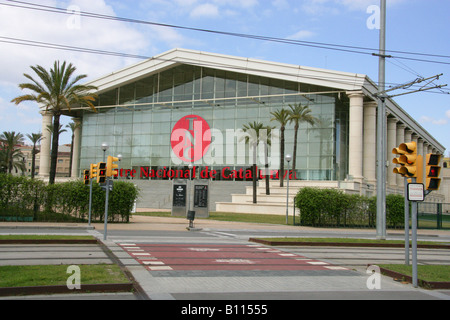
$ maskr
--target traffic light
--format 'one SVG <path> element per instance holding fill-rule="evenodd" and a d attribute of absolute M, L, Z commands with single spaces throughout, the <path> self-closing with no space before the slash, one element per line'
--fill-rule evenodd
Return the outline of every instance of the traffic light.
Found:
<path fill-rule="evenodd" d="M 118 175 L 118 170 L 113 170 L 118 168 L 118 164 L 113 163 L 119 161 L 119 158 L 110 156 L 108 156 L 107 161 L 106 172 L 106 176 L 109 177 L 115 176 Z"/>
<path fill-rule="evenodd" d="M 97 183 L 102 184 L 106 182 L 106 164 L 105 162 L 101 162 L 97 164 L 98 170 L 97 179 Z"/>
<path fill-rule="evenodd" d="M 440 165 L 440 161 L 442 156 L 437 154 L 427 154 L 426 159 L 426 190 L 430 190 L 431 191 L 435 190 L 439 190 L 440 186 L 441 180 L 439 177 L 441 169 Z"/>
<path fill-rule="evenodd" d="M 97 164 L 90 164 L 90 171 L 89 169 L 90 175 L 90 179 L 92 179 L 97 178 L 97 174 L 98 172 L 97 168 Z"/>
<path fill-rule="evenodd" d="M 414 140 L 413 142 L 403 143 L 398 147 L 400 153 L 400 157 L 397 161 L 402 165 L 398 171 L 402 176 L 409 178 L 417 178 L 418 174 L 417 165 L 417 144 Z"/>
<path fill-rule="evenodd" d="M 84 183 L 85 185 L 89 185 L 90 183 L 90 170 L 84 170 Z"/>

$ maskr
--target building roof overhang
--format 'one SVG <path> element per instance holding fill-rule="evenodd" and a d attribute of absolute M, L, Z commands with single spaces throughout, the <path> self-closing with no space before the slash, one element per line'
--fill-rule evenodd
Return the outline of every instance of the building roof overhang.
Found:
<path fill-rule="evenodd" d="M 378 89 L 377 85 L 367 75 L 316 68 L 254 59 L 186 49 L 176 48 L 99 78 L 87 84 L 98 87 L 98 93 L 102 93 L 174 67 L 185 64 L 199 66 L 227 71 L 308 84 L 347 92 L 352 91 L 362 91 L 367 100 L 376 100 Z M 434 146 L 439 152 L 444 153 L 445 148 L 404 110 L 393 99 L 387 98 L 386 102 L 387 112 L 404 124 L 425 141 Z"/>

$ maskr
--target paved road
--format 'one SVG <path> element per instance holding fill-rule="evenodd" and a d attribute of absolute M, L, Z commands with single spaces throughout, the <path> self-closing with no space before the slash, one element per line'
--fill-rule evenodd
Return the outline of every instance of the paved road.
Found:
<path fill-rule="evenodd" d="M 326 230 L 281 226 L 208 222 L 195 223 L 200 230 L 192 233 L 186 230 L 187 223 L 182 219 L 140 218 L 130 225 L 111 225 L 108 229 L 108 238 L 104 243 L 113 254 L 132 274 L 151 300 L 238 300 L 361 299 L 450 299 L 450 291 L 431 291 L 414 288 L 410 285 L 397 282 L 388 277 L 381 277 L 381 289 L 369 290 L 366 283 L 371 275 L 366 273 L 366 263 L 402 262 L 404 258 L 403 249 L 281 247 L 273 248 L 248 242 L 248 237 L 263 236 L 304 236 L 319 235 L 374 238 L 374 230 Z M 103 240 L 103 225 L 94 225 L 96 229 L 46 228 L 42 225 L 35 229 L 5 229 L 0 227 L 0 233 L 92 234 Z M 419 263 L 428 264 L 437 263 L 450 264 L 448 252 L 441 250 L 419 250 Z M 87 250 L 92 256 L 85 257 L 84 249 L 72 247 L 71 258 L 105 259 L 97 250 Z M 423 231 L 420 237 L 439 241 L 450 241 L 450 232 Z M 392 237 L 402 237 L 401 232 L 390 232 Z M 93 295 L 74 298 L 79 299 L 99 298 Z M 63 258 L 67 254 L 60 250 Z"/>

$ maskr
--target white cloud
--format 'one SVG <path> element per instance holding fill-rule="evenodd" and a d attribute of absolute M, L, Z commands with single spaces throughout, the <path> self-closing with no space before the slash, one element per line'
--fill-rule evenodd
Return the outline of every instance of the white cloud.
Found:
<path fill-rule="evenodd" d="M 8 7 L 0 7 L 0 28 L 2 35 L 14 38 L 81 47 L 99 49 L 110 51 L 132 53 L 137 54 L 149 46 L 149 41 L 142 33 L 122 22 L 87 18 L 78 15 L 77 10 L 71 11 L 73 15 L 66 15 L 40 11 Z M 0 67 L 2 71 L 2 78 L 3 82 L 16 84 L 24 80 L 22 73 L 30 71 L 29 66 L 39 64 L 47 68 L 54 60 L 69 60 L 77 67 L 79 72 L 88 74 L 89 78 L 100 76 L 131 62 L 127 59 L 115 57 L 99 56 L 77 52 L 73 52 L 50 49 L 36 48 L 10 44 L 2 44 L 3 50 L 0 51 Z M 86 11 L 109 15 L 115 15 L 113 9 L 102 0 L 76 0 L 66 3 L 66 7 L 77 8 L 82 11 Z M 55 0 L 45 0 L 42 5 L 58 6 Z M 58 7 L 64 7 L 60 3 Z"/>
<path fill-rule="evenodd" d="M 435 119 L 431 117 L 426 116 L 422 116 L 420 119 L 421 122 L 424 123 L 430 123 L 434 125 L 445 125 L 449 123 L 448 119 L 443 118 L 439 119 Z M 450 117 L 450 109 L 446 114 L 449 119 Z"/>
<path fill-rule="evenodd" d="M 315 15 L 320 14 L 338 14 L 342 9 L 346 10 L 355 11 L 366 11 L 369 6 L 374 5 L 380 5 L 380 1 L 370 0 L 305 0 L 302 6 L 303 11 L 309 14 Z M 388 7 L 407 2 L 405 0 L 390 0 L 386 2 Z"/>
<path fill-rule="evenodd" d="M 287 39 L 294 40 L 300 40 L 312 37 L 315 35 L 312 31 L 304 30 L 300 30 L 294 34 L 287 37 Z"/>
<path fill-rule="evenodd" d="M 450 120 L 450 110 L 447 110 L 446 113 L 447 118 L 449 118 Z"/>
<path fill-rule="evenodd" d="M 219 16 L 219 10 L 217 6 L 212 4 L 206 3 L 208 4 L 203 4 L 198 6 L 192 10 L 190 14 L 191 18 L 204 18 L 202 17 L 210 18 L 214 18 L 218 16 Z"/>

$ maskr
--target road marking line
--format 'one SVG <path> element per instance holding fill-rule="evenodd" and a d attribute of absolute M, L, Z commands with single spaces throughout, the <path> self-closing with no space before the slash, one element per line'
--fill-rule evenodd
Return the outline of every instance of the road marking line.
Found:
<path fill-rule="evenodd" d="M 329 264 L 325 262 L 315 261 L 309 261 L 311 262 L 306 262 L 313 265 L 327 265 Z"/>
<path fill-rule="evenodd" d="M 278 254 L 281 256 L 290 257 L 295 256 L 297 255 L 293 254 L 286 253 L 284 254 Z"/>
<path fill-rule="evenodd" d="M 327 268 L 331 270 L 349 270 L 348 268 L 336 266 L 325 266 L 325 268 Z"/>
<path fill-rule="evenodd" d="M 147 267 L 149 270 L 154 271 L 159 271 L 170 270 L 174 270 L 171 267 L 167 266 L 154 266 L 152 267 Z"/>
<path fill-rule="evenodd" d="M 151 256 L 151 254 L 149 253 L 131 253 L 131 255 L 138 256 Z"/>
<path fill-rule="evenodd" d="M 143 261 L 144 264 L 149 265 L 164 265 L 164 262 L 160 261 Z"/>

